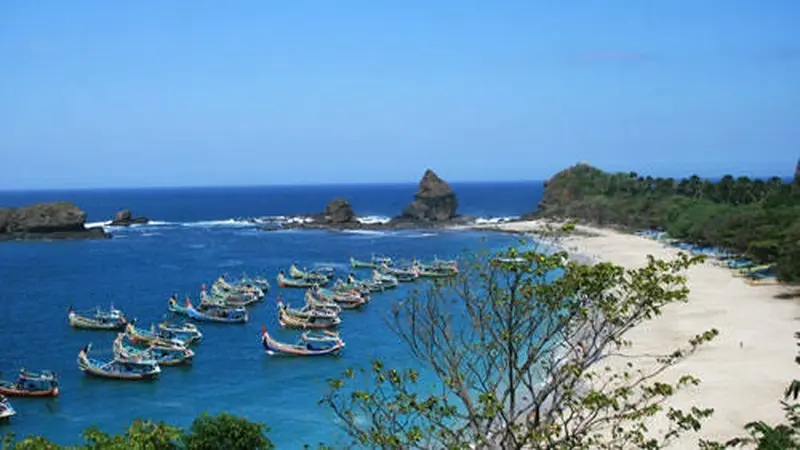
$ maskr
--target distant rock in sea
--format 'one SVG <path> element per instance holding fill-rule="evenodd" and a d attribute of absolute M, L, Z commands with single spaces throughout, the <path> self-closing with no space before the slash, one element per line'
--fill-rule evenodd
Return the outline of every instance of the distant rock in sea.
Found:
<path fill-rule="evenodd" d="M 111 237 L 100 227 L 85 228 L 87 214 L 70 202 L 55 202 L 53 203 L 43 203 L 17 208 L 0 208 L 0 241 L 17 240 L 56 239 L 95 239 Z"/>
<path fill-rule="evenodd" d="M 456 217 L 458 202 L 456 195 L 448 183 L 441 178 L 434 172 L 428 168 L 420 181 L 418 190 L 415 196 L 415 200 L 404 209 L 400 217 L 403 219 L 410 219 L 416 221 L 445 221 L 450 220 Z"/>
<path fill-rule="evenodd" d="M 269 231 L 284 229 L 363 229 L 368 230 L 440 228 L 459 225 L 466 225 L 472 223 L 473 218 L 457 216 L 458 201 L 455 193 L 446 181 L 442 179 L 432 170 L 428 169 L 423 176 L 413 201 L 405 207 L 401 214 L 385 222 L 371 222 L 367 223 L 360 221 L 354 210 L 347 200 L 339 198 L 334 199 L 328 203 L 324 212 L 297 216 L 290 221 L 277 225 L 260 226 L 260 230 Z"/>
<path fill-rule="evenodd" d="M 132 213 L 129 209 L 124 209 L 115 213 L 115 217 L 109 224 L 109 226 L 116 226 L 121 227 L 133 225 L 138 224 L 147 224 L 150 220 L 146 217 L 134 217 Z"/>
<path fill-rule="evenodd" d="M 344 199 L 338 198 L 329 202 L 326 206 L 324 218 L 327 223 L 337 224 L 341 224 L 355 222 L 355 213 L 349 202 Z"/>

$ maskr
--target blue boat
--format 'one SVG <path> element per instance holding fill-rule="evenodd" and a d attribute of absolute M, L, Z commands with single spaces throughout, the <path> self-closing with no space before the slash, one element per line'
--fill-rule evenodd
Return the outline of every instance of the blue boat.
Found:
<path fill-rule="evenodd" d="M 192 350 L 185 347 L 179 347 L 163 346 L 155 344 L 145 346 L 144 348 L 139 347 L 133 342 L 126 341 L 126 338 L 130 339 L 130 337 L 124 333 L 119 333 L 113 344 L 114 354 L 119 360 L 139 362 L 145 361 L 157 363 L 160 366 L 172 366 L 186 364 L 191 362 L 195 354 Z"/>
<path fill-rule="evenodd" d="M 174 313 L 185 316 L 197 321 L 236 324 L 245 324 L 249 319 L 249 315 L 245 308 L 233 308 L 204 304 L 201 303 L 198 307 L 193 306 L 191 302 L 188 298 L 183 306 L 179 305 L 175 297 L 169 298 L 169 310 Z"/>
<path fill-rule="evenodd" d="M 180 339 L 188 344 L 197 343 L 201 341 L 203 337 L 202 333 L 196 325 L 186 322 L 181 324 L 166 322 L 158 323 L 158 327 L 161 332 L 162 337 Z"/>
<path fill-rule="evenodd" d="M 157 378 L 161 372 L 160 366 L 154 361 L 146 360 L 138 361 L 114 359 L 109 361 L 102 361 L 88 357 L 88 354 L 91 349 L 91 344 L 89 344 L 78 353 L 78 366 L 80 370 L 87 374 L 103 378 L 119 380 L 136 381 L 151 380 Z"/>

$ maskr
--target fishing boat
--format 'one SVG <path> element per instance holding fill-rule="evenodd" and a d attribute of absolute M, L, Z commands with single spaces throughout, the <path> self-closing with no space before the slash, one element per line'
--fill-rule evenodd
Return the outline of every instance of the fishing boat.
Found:
<path fill-rule="evenodd" d="M 257 295 L 242 293 L 227 293 L 219 290 L 215 291 L 212 287 L 212 295 L 208 294 L 205 289 L 205 285 L 203 285 L 201 289 L 200 299 L 201 303 L 221 307 L 229 307 L 240 308 L 250 306 L 260 301 L 264 297 L 258 297 Z"/>
<path fill-rule="evenodd" d="M 98 377 L 119 380 L 137 381 L 150 380 L 157 378 L 161 372 L 161 368 L 155 361 L 145 360 L 138 361 L 130 360 L 120 360 L 116 358 L 109 361 L 102 361 L 88 357 L 88 354 L 91 349 L 91 344 L 88 345 L 79 351 L 78 358 L 78 367 L 84 373 Z"/>
<path fill-rule="evenodd" d="M 392 275 L 379 272 L 378 270 L 373 269 L 372 281 L 382 283 L 387 286 L 390 286 L 385 288 L 393 288 L 398 286 L 399 282 L 398 278 Z"/>
<path fill-rule="evenodd" d="M 197 321 L 234 324 L 239 324 L 246 323 L 249 319 L 249 313 L 243 308 L 237 308 L 221 307 L 213 305 L 201 304 L 196 307 L 192 305 L 191 300 L 187 298 L 184 305 L 179 305 L 175 297 L 169 298 L 169 309 L 172 313 L 185 316 Z"/>
<path fill-rule="evenodd" d="M 311 329 L 327 329 L 335 327 L 342 323 L 338 315 L 329 317 L 320 317 L 316 316 L 304 317 L 293 315 L 288 311 L 288 307 L 284 303 L 279 303 L 278 308 L 278 321 L 281 326 L 288 328 Z"/>
<path fill-rule="evenodd" d="M 0 394 L 7 396 L 32 397 L 53 397 L 58 396 L 59 390 L 57 376 L 51 371 L 31 372 L 21 369 L 15 382 L 11 381 L 0 380 Z"/>
<path fill-rule="evenodd" d="M 231 295 L 237 297 L 254 297 L 258 300 L 262 299 L 265 295 L 264 291 L 257 286 L 246 281 L 233 284 L 229 284 L 225 279 L 224 275 L 221 275 L 212 285 L 212 294 L 219 295 Z M 203 291 L 205 286 L 203 285 Z"/>
<path fill-rule="evenodd" d="M 147 330 L 135 327 L 135 321 L 127 325 L 125 329 L 125 333 L 133 342 L 138 344 L 155 345 L 166 347 L 175 347 L 184 348 L 188 345 L 185 341 L 175 338 L 167 338 L 161 335 L 154 325 L 151 325 L 151 329 Z"/>
<path fill-rule="evenodd" d="M 126 338 L 131 339 L 126 333 L 119 333 L 113 344 L 114 355 L 119 360 L 139 362 L 146 361 L 153 361 L 162 366 L 172 366 L 184 364 L 191 362 L 195 354 L 192 350 L 185 347 L 181 347 L 163 346 L 155 344 L 144 345 L 144 348 L 137 346 L 135 342 L 126 342 Z"/>
<path fill-rule="evenodd" d="M 278 286 L 286 288 L 308 288 L 313 287 L 317 285 L 324 286 L 329 282 L 327 278 L 323 281 L 310 280 L 306 279 L 294 279 L 285 277 L 282 271 L 278 274 L 277 278 Z"/>
<path fill-rule="evenodd" d="M 310 281 L 319 282 L 326 282 L 330 279 L 331 274 L 327 272 L 326 273 L 322 273 L 315 271 L 304 271 L 297 268 L 295 264 L 292 264 L 289 269 L 289 276 L 294 279 L 306 280 Z"/>
<path fill-rule="evenodd" d="M 318 309 L 322 310 L 335 312 L 337 314 L 341 313 L 342 307 L 334 302 L 326 299 L 316 298 L 313 294 L 311 290 L 307 290 L 304 298 L 306 303 L 306 307 L 314 309 Z"/>
<path fill-rule="evenodd" d="M 200 342 L 202 339 L 203 335 L 197 326 L 189 322 L 185 322 L 180 324 L 168 322 L 165 321 L 158 324 L 158 327 L 162 334 L 169 337 L 181 339 L 188 344 Z"/>
<path fill-rule="evenodd" d="M 328 331 L 307 332 L 303 333 L 296 344 L 289 344 L 280 342 L 275 340 L 270 336 L 265 327 L 262 327 L 262 344 L 267 354 L 272 355 L 315 356 L 331 355 L 336 354 L 344 348 L 345 344 L 338 334 Z"/>
<path fill-rule="evenodd" d="M 348 277 L 347 281 L 337 280 L 336 286 L 334 286 L 334 290 L 339 291 L 349 291 L 356 290 L 360 292 L 380 292 L 397 287 L 398 283 L 396 279 L 390 282 L 388 281 L 369 279 L 365 280 L 357 280 L 352 274 Z"/>
<path fill-rule="evenodd" d="M 397 267 L 393 267 L 386 265 L 381 265 L 378 270 L 379 270 L 381 274 L 391 275 L 395 278 L 400 282 L 411 282 L 416 281 L 419 277 L 417 270 L 413 267 L 403 268 Z"/>
<path fill-rule="evenodd" d="M 338 292 L 322 288 L 319 288 L 314 292 L 321 301 L 331 302 L 335 303 L 344 309 L 356 309 L 361 307 L 370 301 L 369 295 L 365 295 L 357 291 Z"/>
<path fill-rule="evenodd" d="M 16 412 L 6 397 L 0 394 L 0 421 L 6 421 L 16 414 Z"/>
<path fill-rule="evenodd" d="M 70 325 L 75 328 L 82 329 L 109 330 L 121 330 L 127 325 L 127 321 L 122 311 L 114 308 L 112 304 L 109 310 L 103 310 L 97 306 L 94 310 L 83 312 L 77 312 L 71 305 L 68 311 L 68 317 Z"/>
<path fill-rule="evenodd" d="M 292 317 L 305 320 L 309 319 L 324 320 L 334 320 L 338 318 L 339 312 L 331 309 L 311 307 L 307 305 L 302 308 L 293 308 L 285 304 L 279 297 L 277 304 L 278 308 L 284 311 L 284 313 Z"/>
<path fill-rule="evenodd" d="M 376 269 L 383 265 L 391 266 L 393 262 L 391 258 L 382 256 L 372 256 L 371 261 L 362 261 L 358 260 L 353 257 L 350 257 L 350 263 L 353 268 L 369 268 Z"/>

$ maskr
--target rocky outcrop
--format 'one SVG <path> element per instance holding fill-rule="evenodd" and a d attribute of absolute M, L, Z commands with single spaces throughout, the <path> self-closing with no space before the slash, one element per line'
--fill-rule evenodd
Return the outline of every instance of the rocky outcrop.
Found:
<path fill-rule="evenodd" d="M 450 220 L 456 217 L 456 213 L 458 205 L 457 197 L 448 183 L 441 178 L 432 170 L 428 169 L 420 181 L 418 190 L 415 196 L 415 200 L 404 209 L 400 217 L 401 219 L 417 221 L 429 222 L 433 221 L 437 222 Z"/>
<path fill-rule="evenodd" d="M 123 210 L 119 211 L 115 214 L 115 218 L 108 224 L 111 226 L 128 226 L 138 224 L 147 224 L 150 220 L 146 217 L 134 217 L 132 213 L 128 208 Z"/>
<path fill-rule="evenodd" d="M 102 227 L 86 228 L 86 213 L 70 202 L 57 202 L 55 203 L 42 203 L 24 207 L 8 209 L 0 208 L 0 240 L 62 239 L 87 238 L 104 238 L 109 237 L 105 232 Z"/>
<path fill-rule="evenodd" d="M 339 198 L 331 201 L 326 205 L 324 216 L 324 220 L 326 223 L 337 224 L 343 224 L 355 222 L 355 213 L 352 207 L 347 200 Z"/>

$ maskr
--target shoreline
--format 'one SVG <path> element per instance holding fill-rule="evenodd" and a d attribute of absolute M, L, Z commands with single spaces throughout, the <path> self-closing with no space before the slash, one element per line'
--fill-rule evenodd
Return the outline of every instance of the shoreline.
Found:
<path fill-rule="evenodd" d="M 670 305 L 663 310 L 661 315 L 630 330 L 626 335 L 634 344 L 625 351 L 627 357 L 611 355 L 597 362 L 599 368 L 608 367 L 621 371 L 628 362 L 634 361 L 643 368 L 653 361 L 652 356 L 641 355 L 663 354 L 685 344 L 692 337 L 711 328 L 719 330 L 717 338 L 701 347 L 694 355 L 663 372 L 655 379 L 673 383 L 683 374 L 692 374 L 701 380 L 701 385 L 682 389 L 665 404 L 683 409 L 694 407 L 714 408 L 714 412 L 698 433 L 686 433 L 671 443 L 669 448 L 696 448 L 698 439 L 724 441 L 744 434 L 744 425 L 754 419 L 776 424 L 785 418 L 780 403 L 784 390 L 796 374 L 794 333 L 797 329 L 796 318 L 800 316 L 800 306 L 797 301 L 778 297 L 788 289 L 781 284 L 750 285 L 710 259 L 687 271 L 687 285 L 690 289 L 688 303 Z M 577 233 L 566 236 L 556 243 L 573 258 L 582 262 L 607 261 L 629 269 L 645 265 L 647 254 L 663 260 L 674 258 L 680 250 L 643 237 L 612 230 L 576 224 Z M 548 223 L 557 226 L 558 222 L 531 220 L 470 227 L 474 229 L 533 235 L 542 231 Z M 662 434 L 666 432 L 669 421 L 661 414 L 648 421 L 649 430 Z"/>

